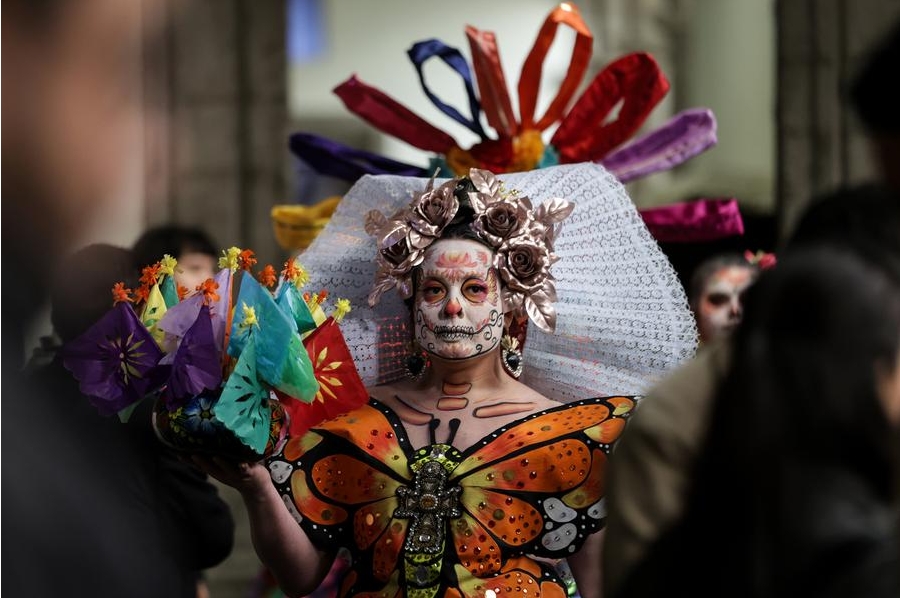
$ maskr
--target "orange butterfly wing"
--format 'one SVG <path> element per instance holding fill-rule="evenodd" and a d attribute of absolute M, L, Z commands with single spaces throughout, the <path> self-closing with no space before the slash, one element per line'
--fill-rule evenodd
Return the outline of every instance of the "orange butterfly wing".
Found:
<path fill-rule="evenodd" d="M 552 558 L 562 558 L 576 550 L 588 534 L 602 527 L 603 477 L 611 444 L 617 439 L 634 404 L 632 398 L 614 397 L 579 402 L 546 411 L 519 421 L 493 435 L 472 451 L 452 473 L 450 480 L 463 488 L 460 501 L 464 514 L 452 527 L 455 546 L 462 566 L 472 575 L 494 574 L 500 571 L 503 553 L 520 554 L 524 552 Z"/>
<path fill-rule="evenodd" d="M 269 469 L 291 467 L 290 484 L 275 484 L 288 503 L 292 503 L 303 518 L 301 525 L 316 545 L 323 546 L 355 546 L 370 556 L 370 562 L 365 563 L 375 580 L 387 585 L 370 595 L 396 594 L 397 565 L 409 522 L 392 516 L 397 506 L 397 488 L 411 484 L 407 454 L 400 440 L 404 433 L 388 420 L 384 411 L 370 403 L 348 413 L 323 423 L 299 438 L 291 438 L 285 445 L 281 453 L 269 459 Z M 357 590 L 356 595 L 368 595 L 368 590 Z"/>

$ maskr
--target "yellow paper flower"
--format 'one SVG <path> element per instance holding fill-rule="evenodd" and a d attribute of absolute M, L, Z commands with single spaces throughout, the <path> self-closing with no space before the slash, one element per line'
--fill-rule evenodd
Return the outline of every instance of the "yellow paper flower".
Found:
<path fill-rule="evenodd" d="M 349 299 L 339 298 L 335 303 L 335 309 L 333 315 L 335 322 L 341 322 L 345 315 L 351 311 L 351 305 Z"/>
<path fill-rule="evenodd" d="M 248 306 L 246 303 L 242 303 L 242 321 L 241 326 L 245 328 L 249 328 L 253 326 L 258 326 L 258 322 L 255 310 L 252 306 Z"/>
<path fill-rule="evenodd" d="M 175 269 L 177 266 L 177 260 L 170 255 L 169 254 L 165 254 L 159 263 L 159 269 L 158 273 L 161 275 L 173 276 Z"/>
<path fill-rule="evenodd" d="M 237 247 L 231 247 L 228 249 L 222 251 L 223 255 L 219 258 L 218 265 L 220 269 L 228 268 L 234 273 L 239 267 L 239 257 L 241 253 L 241 249 Z"/>
<path fill-rule="evenodd" d="M 306 285 L 309 281 L 309 276 L 298 259 L 296 259 L 285 261 L 285 266 L 282 272 L 284 278 L 292 283 L 299 289 Z"/>

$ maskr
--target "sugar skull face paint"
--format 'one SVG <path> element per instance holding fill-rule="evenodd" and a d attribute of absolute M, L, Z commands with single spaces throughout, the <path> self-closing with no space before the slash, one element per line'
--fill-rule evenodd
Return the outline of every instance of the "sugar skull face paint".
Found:
<path fill-rule="evenodd" d="M 707 342 L 726 336 L 732 332 L 741 321 L 743 309 L 742 298 L 744 292 L 755 279 L 753 268 L 737 266 L 726 266 L 714 272 L 705 283 L 695 310 L 700 338 L 701 342 Z"/>
<path fill-rule="evenodd" d="M 433 243 L 428 249 L 417 274 L 414 307 L 415 336 L 421 347 L 431 354 L 447 359 L 466 359 L 487 353 L 498 347 L 502 336 L 503 324 L 502 300 L 496 272 L 492 266 L 493 252 L 475 240 L 449 239 Z"/>

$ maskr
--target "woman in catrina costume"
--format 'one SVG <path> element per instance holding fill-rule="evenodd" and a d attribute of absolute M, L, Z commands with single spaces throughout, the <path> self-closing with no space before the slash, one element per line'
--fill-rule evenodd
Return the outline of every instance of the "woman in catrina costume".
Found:
<path fill-rule="evenodd" d="M 246 503 L 257 553 L 288 595 L 304 595 L 318 586 L 340 548 L 349 553 L 350 567 L 340 587 L 340 596 L 560 597 L 573 590 L 558 564 L 566 559 L 582 596 L 597 596 L 600 586 L 599 547 L 605 515 L 603 479 L 612 444 L 620 435 L 639 395 L 661 375 L 694 353 L 696 331 L 681 285 L 616 178 L 596 164 L 562 166 L 497 178 L 486 170 L 471 169 L 466 177 L 432 181 L 400 176 L 365 176 L 346 196 L 329 224 L 303 256 L 310 277 L 359 306 L 340 325 L 370 398 L 366 404 L 288 440 L 282 449 L 262 462 L 234 464 L 218 459 L 196 457 L 197 462 L 220 480 L 239 489 Z M 325 354 L 313 356 L 317 367 L 328 367 Z"/>

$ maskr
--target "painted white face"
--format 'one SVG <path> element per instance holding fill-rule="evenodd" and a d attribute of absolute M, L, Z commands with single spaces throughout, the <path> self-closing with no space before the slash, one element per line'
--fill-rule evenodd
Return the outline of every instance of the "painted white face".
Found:
<path fill-rule="evenodd" d="M 743 312 L 742 299 L 743 293 L 753 281 L 754 277 L 753 270 L 747 267 L 735 266 L 727 266 L 715 272 L 704 285 L 696 310 L 696 317 L 701 341 L 708 342 L 727 335 L 733 331 L 741 321 Z"/>
<path fill-rule="evenodd" d="M 424 350 L 436 356 L 448 359 L 467 359 L 488 353 L 499 346 L 503 328 L 503 315 L 501 295 L 496 271 L 492 268 L 493 252 L 475 240 L 449 239 L 433 243 L 426 251 L 424 259 L 418 271 L 413 310 L 414 314 L 415 338 Z"/>

